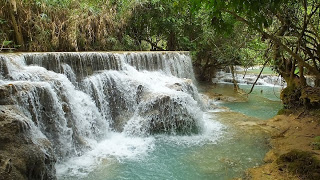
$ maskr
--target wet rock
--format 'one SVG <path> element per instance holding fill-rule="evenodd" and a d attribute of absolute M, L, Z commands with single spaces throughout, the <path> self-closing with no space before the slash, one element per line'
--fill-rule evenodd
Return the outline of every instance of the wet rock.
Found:
<path fill-rule="evenodd" d="M 193 94 L 194 92 L 194 88 L 193 90 L 192 83 L 193 83 L 191 79 L 186 79 L 184 78 L 182 82 L 176 82 L 173 84 L 167 84 L 166 86 L 171 89 L 178 91 L 181 91 L 186 92 L 190 94 Z"/>
<path fill-rule="evenodd" d="M 149 134 L 167 133 L 168 134 L 187 134 L 198 133 L 199 129 L 195 115 L 191 112 L 189 112 L 184 104 L 178 100 L 165 94 L 161 95 L 154 95 L 155 97 L 151 99 L 147 102 L 140 104 L 138 108 L 139 116 L 144 119 L 142 127 Z"/>
<path fill-rule="evenodd" d="M 53 145 L 55 153 L 61 158 L 62 158 L 74 152 L 66 152 L 61 145 L 60 139 L 61 135 L 61 126 L 59 121 L 66 121 L 67 125 L 71 130 L 72 136 L 72 146 L 76 149 L 76 153 L 80 153 L 88 146 L 84 139 L 80 134 L 75 124 L 75 119 L 67 97 L 62 94 L 57 94 L 57 97 L 61 102 L 61 106 L 57 103 L 57 99 L 55 101 L 53 96 L 55 92 L 50 91 L 50 86 L 45 83 L 30 83 L 14 82 L 16 83 L 1 85 L 0 88 L 1 96 L 3 100 L 4 104 L 14 104 L 19 106 L 21 113 L 30 119 L 34 125 L 38 127 L 40 131 L 44 134 Z M 30 129 L 30 122 L 24 121 L 19 121 L 15 119 L 10 124 L 4 125 L 9 129 L 17 131 L 11 133 L 15 134 L 25 132 Z M 18 119 L 20 117 L 16 115 Z"/>
<path fill-rule="evenodd" d="M 12 84 L 4 84 L 6 85 L 1 85 L 0 88 L 0 105 L 10 105 L 14 104 L 14 100 L 13 100 L 12 96 L 15 96 L 17 92 L 16 86 Z"/>
<path fill-rule="evenodd" d="M 51 144 L 47 139 L 39 139 L 36 143 L 32 139 L 31 128 L 30 126 L 31 120 L 26 118 L 15 106 L 1 106 L 0 117 L 0 179 L 2 180 L 17 179 L 21 180 L 26 179 L 43 180 L 52 179 L 56 179 L 55 174 L 55 169 L 54 165 L 56 161 Z"/>
<path fill-rule="evenodd" d="M 9 72 L 8 69 L 6 62 L 7 58 L 3 56 L 0 56 L 0 78 L 1 76 L 6 77 L 7 76 Z"/>
<path fill-rule="evenodd" d="M 140 102 L 143 95 L 144 89 L 143 85 L 139 85 L 137 88 L 136 96 L 136 100 L 137 104 Z"/>
<path fill-rule="evenodd" d="M 167 85 L 167 87 L 170 87 L 168 88 L 173 89 L 177 91 L 182 91 L 183 89 L 183 88 L 182 84 L 178 83 L 173 83 L 175 84 Z"/>

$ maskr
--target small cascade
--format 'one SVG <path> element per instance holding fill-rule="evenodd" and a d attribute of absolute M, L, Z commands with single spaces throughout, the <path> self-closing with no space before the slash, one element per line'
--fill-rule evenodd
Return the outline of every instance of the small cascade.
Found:
<path fill-rule="evenodd" d="M 256 83 L 256 85 L 269 86 L 284 86 L 286 85 L 284 81 L 281 77 L 282 76 L 270 75 L 266 75 L 262 74 Z M 253 85 L 256 80 L 258 76 L 259 75 L 251 74 L 245 74 L 247 75 L 241 74 L 236 74 L 235 77 L 237 83 L 245 85 Z M 216 77 L 212 79 L 212 82 L 215 83 L 233 83 L 233 81 L 232 74 L 224 71 L 220 71 L 216 73 Z"/>
<path fill-rule="evenodd" d="M 185 52 L 129 52 L 123 53 L 101 52 L 85 52 L 81 53 L 36 53 L 4 54 L 0 55 L 0 75 L 1 105 L 14 106 L 29 119 L 27 123 L 36 128 L 37 134 L 42 134 L 44 138 L 48 140 L 53 148 L 55 156 L 60 163 L 71 157 L 80 156 L 94 147 L 106 138 L 111 137 L 113 133 L 122 133 L 128 136 L 139 137 L 147 137 L 155 134 L 184 135 L 200 134 L 203 130 L 203 112 L 206 108 L 198 94 L 197 88 L 193 84 L 194 77 L 190 56 Z"/>

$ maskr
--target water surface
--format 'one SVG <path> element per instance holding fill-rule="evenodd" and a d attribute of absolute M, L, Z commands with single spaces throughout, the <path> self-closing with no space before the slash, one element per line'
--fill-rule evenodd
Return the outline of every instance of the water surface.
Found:
<path fill-rule="evenodd" d="M 260 119 L 265 120 L 269 119 L 275 116 L 282 106 L 280 99 L 280 92 L 283 88 L 279 86 L 255 86 L 253 92 L 248 96 L 242 95 L 248 101 L 240 102 L 227 102 L 220 104 L 229 108 L 233 111 L 242 113 L 248 116 L 255 117 Z M 213 92 L 229 96 L 235 97 L 240 95 L 235 94 L 233 90 L 233 84 L 217 84 L 212 90 Z M 240 85 L 239 86 L 243 91 L 248 92 L 250 91 L 252 85 Z"/>
<path fill-rule="evenodd" d="M 238 129 L 234 124 L 237 121 L 259 121 L 275 115 L 281 103 L 271 95 L 273 91 L 271 88 L 263 89 L 263 93 L 259 92 L 261 89 L 257 88 L 247 102 L 222 103 L 235 112 L 226 112 L 222 110 L 218 110 L 213 112 L 208 112 L 204 114 L 206 130 L 198 135 L 180 136 L 157 135 L 150 137 L 136 137 L 131 139 L 124 134 L 115 134 L 117 138 L 111 137 L 105 145 L 100 145 L 104 147 L 91 153 L 87 153 L 83 158 L 95 158 L 97 161 L 87 166 L 82 166 L 80 162 L 72 159 L 64 165 L 58 166 L 59 179 L 111 180 L 126 179 L 134 180 L 161 179 L 191 180 L 198 179 L 210 179 L 221 180 L 244 176 L 246 169 L 256 166 L 262 163 L 262 159 L 269 148 L 267 144 L 267 135 L 259 131 L 255 132 Z M 223 92 L 225 94 L 233 95 L 229 85 L 224 84 L 217 86 L 213 89 L 209 88 L 217 93 Z M 111 152 L 105 152 L 111 150 Z"/>

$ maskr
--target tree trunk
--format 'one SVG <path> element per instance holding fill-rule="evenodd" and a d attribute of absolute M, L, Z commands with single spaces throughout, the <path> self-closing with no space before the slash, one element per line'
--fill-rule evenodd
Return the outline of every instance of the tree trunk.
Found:
<path fill-rule="evenodd" d="M 299 64 L 299 75 L 300 85 L 304 87 L 307 85 L 306 80 L 306 78 L 304 76 L 304 70 L 303 66 Z"/>
<path fill-rule="evenodd" d="M 176 50 L 176 44 L 175 37 L 175 33 L 171 31 L 168 38 L 167 43 L 167 50 L 172 51 Z"/>
<path fill-rule="evenodd" d="M 231 64 L 230 69 L 232 76 L 232 80 L 233 78 L 232 82 L 233 80 L 234 90 L 235 92 L 239 92 L 239 87 L 236 81 L 235 77 L 234 66 L 232 65 Z"/>
<path fill-rule="evenodd" d="M 320 87 L 320 79 L 316 79 L 314 82 L 315 83 L 315 87 Z"/>
<path fill-rule="evenodd" d="M 9 14 L 11 19 L 11 23 L 13 27 L 15 34 L 15 36 L 16 44 L 21 45 L 22 49 L 24 48 L 24 42 L 21 27 L 18 21 L 17 20 L 17 14 L 16 1 L 14 0 L 9 0 Z"/>

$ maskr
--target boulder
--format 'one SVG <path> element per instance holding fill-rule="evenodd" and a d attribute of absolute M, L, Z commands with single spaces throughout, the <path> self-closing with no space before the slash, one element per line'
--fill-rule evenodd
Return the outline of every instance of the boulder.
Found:
<path fill-rule="evenodd" d="M 46 138 L 39 138 L 36 142 L 33 138 L 31 120 L 26 117 L 14 106 L 6 105 L 7 106 L 2 105 L 0 108 L 0 173 L 0 179 L 6 180 L 13 179 L 20 179 L 18 180 L 28 179 L 39 180 L 56 179 L 55 163 L 56 161 L 51 144 Z"/>
<path fill-rule="evenodd" d="M 143 120 L 139 123 L 142 123 L 142 127 L 141 131 L 146 131 L 147 134 L 157 134 L 161 133 L 172 134 L 187 134 L 198 133 L 199 129 L 199 125 L 197 124 L 196 109 L 194 112 L 190 112 L 187 108 L 186 102 L 178 98 L 172 97 L 168 95 L 163 94 L 159 95 L 153 94 L 153 97 L 146 102 L 140 103 L 137 111 L 139 115 L 139 118 Z"/>

